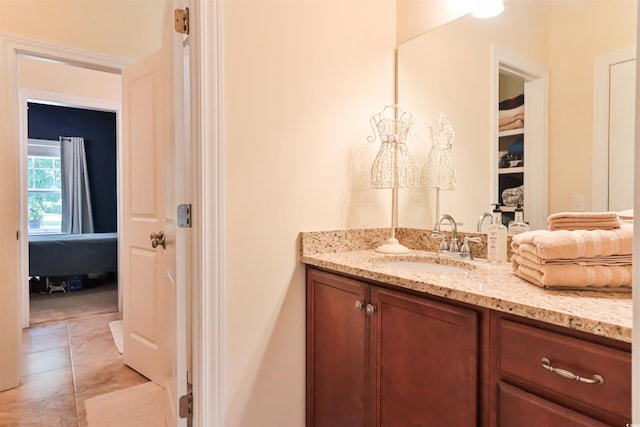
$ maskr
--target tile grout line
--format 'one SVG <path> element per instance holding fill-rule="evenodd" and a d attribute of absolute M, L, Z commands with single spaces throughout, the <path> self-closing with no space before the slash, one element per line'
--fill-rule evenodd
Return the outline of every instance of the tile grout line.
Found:
<path fill-rule="evenodd" d="M 65 321 L 65 326 L 67 333 L 68 346 L 69 352 L 70 364 L 72 376 L 73 389 L 74 393 L 74 398 L 76 413 L 76 417 L 77 425 L 80 426 L 80 411 L 78 399 L 78 395 L 76 375 L 75 363 L 72 350 L 71 335 L 70 337 L 69 325 L 68 321 Z"/>

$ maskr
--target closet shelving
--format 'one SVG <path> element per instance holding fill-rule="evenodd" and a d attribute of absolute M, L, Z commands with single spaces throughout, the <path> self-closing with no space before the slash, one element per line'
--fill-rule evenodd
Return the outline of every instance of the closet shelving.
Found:
<path fill-rule="evenodd" d="M 514 219 L 515 203 L 504 202 L 503 195 L 504 190 L 524 186 L 524 178 L 526 165 L 524 155 L 525 133 L 523 114 L 524 108 L 522 103 L 524 88 L 524 81 L 520 79 L 500 74 L 499 78 L 501 90 L 506 87 L 506 93 L 500 93 L 500 100 L 509 102 L 510 98 L 514 99 L 521 97 L 518 110 L 521 126 L 514 129 L 498 130 L 498 142 L 497 146 L 498 152 L 494 155 L 498 156 L 497 183 L 498 202 L 502 204 L 503 220 L 505 224 Z M 511 108 L 502 108 L 499 113 L 500 117 L 509 118 L 510 111 L 516 111 Z"/>

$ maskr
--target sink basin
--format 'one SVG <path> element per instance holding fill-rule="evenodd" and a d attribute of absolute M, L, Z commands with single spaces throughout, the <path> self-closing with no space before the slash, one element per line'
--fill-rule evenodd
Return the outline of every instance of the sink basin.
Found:
<path fill-rule="evenodd" d="M 393 269 L 421 273 L 461 274 L 462 273 L 467 273 L 473 268 L 449 263 L 440 263 L 436 262 L 436 259 L 428 258 L 411 258 L 409 259 L 382 259 L 377 261 L 376 264 Z"/>

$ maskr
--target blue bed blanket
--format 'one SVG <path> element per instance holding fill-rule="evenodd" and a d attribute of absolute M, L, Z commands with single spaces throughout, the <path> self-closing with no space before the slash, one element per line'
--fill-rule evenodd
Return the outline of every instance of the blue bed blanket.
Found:
<path fill-rule="evenodd" d="M 29 276 L 62 276 L 81 275 L 93 273 L 117 272 L 117 233 L 94 233 L 90 234 L 63 234 L 29 235 Z"/>

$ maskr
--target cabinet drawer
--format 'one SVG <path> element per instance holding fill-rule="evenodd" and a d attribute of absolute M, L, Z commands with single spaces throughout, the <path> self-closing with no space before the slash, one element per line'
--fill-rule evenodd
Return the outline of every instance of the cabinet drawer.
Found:
<path fill-rule="evenodd" d="M 606 427 L 606 425 L 576 412 L 550 402 L 512 386 L 502 383 L 498 383 L 498 426 L 503 427 L 530 427 L 551 426 L 574 427 Z"/>
<path fill-rule="evenodd" d="M 629 419 L 631 414 L 631 358 L 629 353 L 573 337 L 502 319 L 498 319 L 496 330 L 497 336 L 497 368 L 499 374 L 533 386 L 538 392 L 561 401 L 565 404 L 587 408 Z M 589 381 L 596 375 L 601 376 L 605 382 L 592 384 L 565 378 L 545 368 L 541 361 L 547 359 L 551 367 L 571 372 Z"/>

